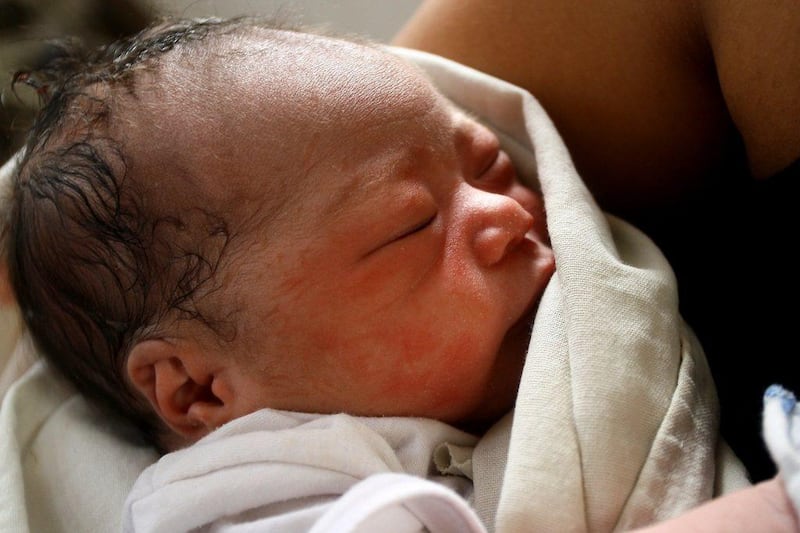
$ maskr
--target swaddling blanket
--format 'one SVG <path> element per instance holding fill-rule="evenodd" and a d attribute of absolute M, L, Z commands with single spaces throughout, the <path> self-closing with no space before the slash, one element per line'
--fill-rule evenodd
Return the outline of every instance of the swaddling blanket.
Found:
<path fill-rule="evenodd" d="M 497 531 L 602 531 L 621 530 L 673 516 L 713 496 L 715 477 L 738 478 L 737 484 L 746 484 L 741 465 L 727 457 L 719 463 L 728 472 L 715 472 L 717 441 L 716 395 L 702 350 L 678 313 L 677 285 L 671 269 L 657 247 L 639 231 L 620 220 L 602 213 L 578 176 L 568 152 L 548 117 L 533 97 L 521 89 L 447 61 L 415 52 L 400 52 L 423 67 L 443 93 L 503 134 L 523 179 L 538 180 L 544 196 L 550 236 L 556 260 L 556 272 L 544 294 L 535 319 L 529 351 L 516 404 L 503 478 L 495 478 L 504 450 L 478 448 L 475 455 L 475 505 L 491 528 L 494 498 L 499 498 L 494 524 Z M 490 435 L 494 441 L 504 442 L 502 436 Z"/>

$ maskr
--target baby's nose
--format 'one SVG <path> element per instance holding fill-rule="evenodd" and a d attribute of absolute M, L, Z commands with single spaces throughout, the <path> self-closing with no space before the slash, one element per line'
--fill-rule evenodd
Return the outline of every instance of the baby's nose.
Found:
<path fill-rule="evenodd" d="M 532 229 L 534 221 L 533 216 L 523 208 L 519 202 L 505 195 L 489 193 L 482 193 L 481 208 L 475 215 L 476 229 L 473 236 L 473 246 L 477 260 L 482 266 L 487 267 L 494 265 L 499 262 L 517 245 L 525 238 L 526 233 Z"/>

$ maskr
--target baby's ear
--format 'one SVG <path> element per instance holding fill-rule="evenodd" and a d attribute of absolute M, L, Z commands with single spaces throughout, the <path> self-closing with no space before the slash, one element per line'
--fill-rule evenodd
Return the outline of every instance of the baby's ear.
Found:
<path fill-rule="evenodd" d="M 194 342 L 178 339 L 148 339 L 135 344 L 128 357 L 126 367 L 128 377 L 134 388 L 148 400 L 154 410 L 168 426 L 185 438 L 195 440 L 234 418 L 232 388 L 226 380 L 224 369 L 213 365 L 216 358 L 211 358 Z"/>

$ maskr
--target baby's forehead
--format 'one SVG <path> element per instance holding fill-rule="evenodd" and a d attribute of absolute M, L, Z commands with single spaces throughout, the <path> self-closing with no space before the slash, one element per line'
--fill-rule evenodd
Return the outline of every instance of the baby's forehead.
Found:
<path fill-rule="evenodd" d="M 165 210 L 180 204 L 206 205 L 236 214 L 259 213 L 259 218 L 282 212 L 302 198 L 325 194 L 326 184 L 310 182 L 309 175 L 329 177 L 347 169 L 319 168 L 360 154 L 370 130 L 426 112 L 439 97 L 428 81 L 413 67 L 379 48 L 307 34 L 258 32 L 239 38 L 221 39 L 211 42 L 211 49 L 196 57 L 179 53 L 167 55 L 153 72 L 144 73 L 136 98 L 123 99 L 121 127 L 131 149 L 135 167 L 153 183 Z"/>
<path fill-rule="evenodd" d="M 310 136 L 325 124 L 348 124 L 407 106 L 415 107 L 433 91 L 431 85 L 416 68 L 380 48 L 331 38 L 292 32 L 264 31 L 247 35 L 243 38 L 217 38 L 210 43 L 210 48 L 199 55 L 182 53 L 167 54 L 151 71 L 146 70 L 140 74 L 139 89 L 134 98 L 128 99 L 128 113 L 142 113 L 139 122 L 158 131 L 148 133 L 166 132 L 170 135 L 178 132 L 177 142 L 185 135 L 180 130 L 222 134 L 234 139 L 256 129 L 260 136 L 272 136 L 275 146 L 294 141 L 291 129 L 304 128 Z"/>

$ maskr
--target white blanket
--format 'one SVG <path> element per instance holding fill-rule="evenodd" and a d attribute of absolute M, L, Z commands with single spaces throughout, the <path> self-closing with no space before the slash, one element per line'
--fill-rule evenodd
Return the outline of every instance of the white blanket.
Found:
<path fill-rule="evenodd" d="M 478 519 L 469 509 L 465 500 L 471 497 L 472 483 L 465 477 L 440 475 L 433 465 L 434 450 L 443 442 L 470 450 L 477 439 L 441 422 L 426 419 L 353 417 L 345 415 L 311 415 L 266 409 L 231 422 L 190 447 L 167 455 L 140 476 L 126 503 L 123 527 L 124 532 L 171 533 L 214 525 L 216 531 L 236 532 L 245 531 L 293 532 L 310 530 L 316 523 L 316 531 L 420 531 L 423 526 L 434 526 L 431 531 L 466 532 L 483 530 Z M 435 527 L 435 521 L 443 522 L 442 527 Z M 348 498 L 338 498 L 349 491 Z"/>
<path fill-rule="evenodd" d="M 746 483 L 741 466 L 723 453 L 723 461 L 715 461 L 716 436 L 714 392 L 701 350 L 677 313 L 676 284 L 668 265 L 650 241 L 628 224 L 602 215 L 576 174 L 563 143 L 538 103 L 524 91 L 446 60 L 419 53 L 397 51 L 423 66 L 446 95 L 499 130 L 522 175 L 542 183 L 558 270 L 544 295 L 536 320 L 513 423 L 507 417 L 480 441 L 472 458 L 475 481 L 474 506 L 491 531 L 606 531 L 626 528 L 671 516 L 712 496 L 716 481 L 724 490 Z M 387 483 L 392 486 L 385 517 L 413 515 L 420 525 L 437 516 L 415 505 L 432 489 L 424 479 L 399 477 Z M 21 466 L 8 475 L 15 509 L 0 512 L 0 524 L 9 517 L 31 515 L 43 500 L 30 497 L 23 484 L 28 466 Z M 452 524 L 474 527 L 470 513 L 445 489 L 435 497 L 452 515 Z M 317 514 L 316 520 L 354 517 L 368 500 L 348 494 L 332 507 L 345 514 Z M 131 477 L 108 476 L 108 470 L 94 469 L 96 484 L 130 485 Z M 0 447 L 3 465 L 25 451 Z M 81 475 L 91 472 L 95 457 L 86 456 Z M 338 495 L 348 487 L 340 486 L 317 496 Z M 304 497 L 313 498 L 317 489 L 306 483 Z M 91 525 L 79 530 L 110 530 L 90 521 Z M 308 515 L 286 513 L 309 525 Z M 353 480 L 352 490 L 364 491 L 364 485 Z M 349 522 L 356 532 L 365 522 Z M 173 470 L 176 480 L 187 471 Z M 233 491 L 225 501 L 237 499 Z M 345 464 L 343 472 L 356 466 Z"/>

